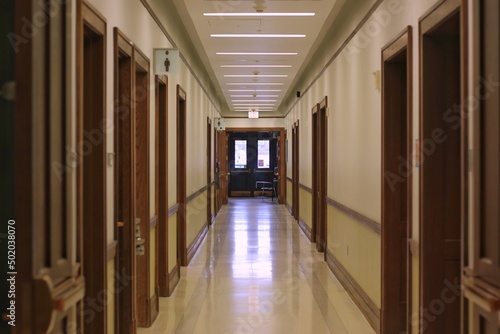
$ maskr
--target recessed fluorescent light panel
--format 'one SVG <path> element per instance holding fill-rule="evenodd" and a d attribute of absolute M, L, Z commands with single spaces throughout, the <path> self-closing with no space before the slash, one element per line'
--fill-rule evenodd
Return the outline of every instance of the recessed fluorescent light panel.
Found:
<path fill-rule="evenodd" d="M 286 53 L 280 52 L 279 52 L 218 52 L 215 54 L 220 55 L 236 55 L 263 56 L 295 56 L 299 54 L 295 52 Z"/>
<path fill-rule="evenodd" d="M 216 38 L 303 38 L 307 36 L 304 34 L 212 34 L 209 36 Z"/>
<path fill-rule="evenodd" d="M 282 90 L 264 89 L 253 89 L 255 90 L 249 89 L 240 89 L 242 90 L 234 89 L 230 89 L 229 92 L 281 92 Z"/>
<path fill-rule="evenodd" d="M 248 102 L 248 103 L 253 102 L 258 102 L 256 103 L 263 102 L 275 102 L 278 100 L 232 100 L 233 103 L 237 103 Z"/>
<path fill-rule="evenodd" d="M 260 98 L 277 98 L 280 96 L 278 95 L 262 95 L 258 94 L 252 95 L 248 94 L 250 95 L 230 95 L 230 97 L 235 98 L 253 98 L 251 97 Z"/>
<path fill-rule="evenodd" d="M 275 103 L 264 103 L 260 104 L 252 103 L 236 103 L 234 104 L 235 108 L 237 106 L 256 107 L 266 107 L 266 106 L 270 107 L 275 106 Z"/>
<path fill-rule="evenodd" d="M 309 12 L 280 12 L 276 13 L 264 12 L 237 13 L 233 12 L 222 12 L 220 13 L 204 13 L 203 15 L 207 17 L 311 17 L 315 16 L 315 13 Z"/>
<path fill-rule="evenodd" d="M 238 75 L 224 75 L 224 77 L 231 78 L 286 78 L 289 76 L 287 75 L 248 75 L 240 75 L 236 74 Z"/>
<path fill-rule="evenodd" d="M 274 86 L 285 85 L 282 83 L 258 83 L 252 82 L 250 83 L 227 83 L 227 85 L 234 86 L 248 86 L 254 85 L 261 86 Z"/>
<path fill-rule="evenodd" d="M 257 64 L 253 65 L 222 65 L 219 67 L 224 68 L 290 68 L 293 66 L 291 65 L 264 65 Z"/>

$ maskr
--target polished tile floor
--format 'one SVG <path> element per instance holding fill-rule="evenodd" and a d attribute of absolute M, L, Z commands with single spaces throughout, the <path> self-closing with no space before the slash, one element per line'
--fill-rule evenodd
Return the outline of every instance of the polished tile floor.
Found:
<path fill-rule="evenodd" d="M 160 298 L 160 312 L 158 318 L 150 329 L 138 329 L 139 334 L 167 333 L 190 334 L 258 334 L 353 333 L 357 334 L 374 333 L 366 320 L 322 259 L 322 254 L 316 252 L 284 206 L 261 199 L 230 199 L 230 203 L 222 208 L 206 239 L 188 267 L 181 269 L 181 279 L 171 298 Z"/>

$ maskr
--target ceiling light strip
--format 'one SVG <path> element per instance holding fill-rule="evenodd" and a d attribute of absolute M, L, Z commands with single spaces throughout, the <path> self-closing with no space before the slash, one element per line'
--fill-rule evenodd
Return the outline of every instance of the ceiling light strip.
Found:
<path fill-rule="evenodd" d="M 254 102 L 275 102 L 278 100 L 272 100 L 268 99 L 270 100 L 232 100 L 233 103 L 241 103 L 246 102 L 244 103 L 249 102 L 247 103 Z"/>
<path fill-rule="evenodd" d="M 264 103 L 260 104 L 250 103 L 236 103 L 232 105 L 235 107 L 239 106 L 244 107 L 242 106 L 249 107 L 272 107 L 276 105 L 275 103 Z"/>
<path fill-rule="evenodd" d="M 287 75 L 281 75 L 283 74 L 275 75 L 276 74 L 268 75 L 260 75 L 262 74 L 254 75 L 243 75 L 237 74 L 233 75 L 231 74 L 227 74 L 223 76 L 227 78 L 286 78 L 289 76 Z"/>
<path fill-rule="evenodd" d="M 260 98 L 277 98 L 280 96 L 278 95 L 263 95 L 257 94 L 253 95 L 247 94 L 249 95 L 230 95 L 231 98 L 253 98 L 251 97 Z"/>
<path fill-rule="evenodd" d="M 211 34 L 210 36 L 214 38 L 304 38 L 307 36 L 304 34 Z"/>
<path fill-rule="evenodd" d="M 269 12 L 252 12 L 248 13 L 226 12 L 219 13 L 204 13 L 203 15 L 206 17 L 312 17 L 316 14 L 312 12 L 277 12 L 273 13 Z"/>
<path fill-rule="evenodd" d="M 263 65 L 258 64 L 254 65 L 222 65 L 219 67 L 224 68 L 290 68 L 293 66 L 291 65 Z"/>
<path fill-rule="evenodd" d="M 262 86 L 277 86 L 284 85 L 284 83 L 258 83 L 253 82 L 249 83 L 243 83 L 237 82 L 239 83 L 227 83 L 227 85 L 232 86 L 255 86 L 253 85 Z"/>
<path fill-rule="evenodd" d="M 220 55 L 236 55 L 241 56 L 239 55 L 259 56 L 295 56 L 299 54 L 295 52 L 218 52 L 215 54 Z"/>
<path fill-rule="evenodd" d="M 282 90 L 264 89 L 240 89 L 242 90 L 236 89 L 230 89 L 227 91 L 232 92 L 281 92 Z"/>

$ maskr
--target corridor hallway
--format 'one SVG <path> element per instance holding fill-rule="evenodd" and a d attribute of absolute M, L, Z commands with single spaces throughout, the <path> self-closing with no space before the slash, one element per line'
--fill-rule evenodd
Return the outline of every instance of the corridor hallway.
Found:
<path fill-rule="evenodd" d="M 256 333 L 260 334 L 325 333 L 341 334 L 346 333 L 364 334 L 374 332 L 364 317 L 322 259 L 324 254 L 316 252 L 284 206 L 260 199 L 230 199 L 228 204 L 221 209 L 204 242 L 188 267 L 182 267 L 180 283 L 170 298 L 160 298 L 160 314 L 150 329 L 138 328 L 138 334 L 178 333 L 225 334 Z"/>

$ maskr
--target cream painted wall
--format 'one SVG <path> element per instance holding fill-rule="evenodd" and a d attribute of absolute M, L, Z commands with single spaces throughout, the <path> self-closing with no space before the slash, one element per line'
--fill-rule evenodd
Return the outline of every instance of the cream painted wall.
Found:
<path fill-rule="evenodd" d="M 186 246 L 189 248 L 199 233 L 204 227 L 207 223 L 207 191 L 205 191 L 187 204 L 187 212 L 186 241 Z"/>
<path fill-rule="evenodd" d="M 115 292 L 119 287 L 115 286 L 115 260 L 113 259 L 108 262 L 107 269 L 107 307 L 108 319 L 114 319 L 115 315 Z M 107 321 L 107 329 L 108 333 L 115 333 L 115 321 Z"/>
<path fill-rule="evenodd" d="M 306 224 L 309 228 L 311 231 L 312 227 L 312 194 L 302 188 L 299 188 L 299 218 L 301 218 Z"/>
<path fill-rule="evenodd" d="M 300 120 L 300 149 L 301 153 L 300 172 L 300 182 L 311 187 L 312 176 L 311 171 L 311 109 L 327 95 L 329 100 L 328 135 L 328 196 L 356 211 L 378 222 L 381 218 L 381 101 L 380 92 L 376 89 L 373 73 L 381 68 L 381 49 L 401 33 L 407 25 L 412 25 L 416 36 L 418 32 L 418 18 L 435 4 L 437 0 L 412 1 L 408 0 L 388 0 L 383 2 L 358 33 L 299 101 L 289 112 L 285 123 L 289 132 L 294 121 Z M 414 140 L 418 134 L 418 76 L 414 76 L 413 88 L 414 92 L 413 106 L 414 114 Z M 413 42 L 414 52 L 414 73 L 418 73 L 418 39 L 415 35 Z M 418 170 L 414 167 L 414 205 L 418 206 Z M 338 34 L 345 39 L 352 28 Z M 414 210 L 414 221 L 418 221 L 418 210 Z M 414 230 L 414 236 L 418 238 L 418 225 Z M 289 142 L 289 159 L 291 159 L 291 142 Z M 290 164 L 287 172 L 291 174 Z M 319 65 L 316 73 L 322 69 Z"/>
<path fill-rule="evenodd" d="M 155 214 L 154 206 L 155 186 L 155 149 L 154 145 L 155 111 L 153 59 L 153 48 L 168 48 L 172 46 L 144 6 L 139 1 L 129 0 L 111 0 L 105 1 L 89 0 L 90 4 L 96 8 L 106 19 L 107 23 L 107 80 L 106 84 L 107 90 L 106 102 L 107 108 L 107 121 L 113 123 L 114 96 L 113 28 L 118 27 L 149 59 L 151 63 L 150 90 L 150 154 L 150 205 L 151 217 Z M 169 76 L 169 101 L 168 106 L 169 120 L 169 206 L 176 204 L 176 132 L 174 131 L 176 122 L 176 84 L 180 83 L 186 91 L 188 98 L 187 105 L 188 153 L 187 162 L 189 175 L 187 189 L 200 189 L 206 182 L 206 161 L 205 146 L 206 136 L 199 136 L 200 133 L 206 133 L 206 117 L 218 117 L 219 112 L 185 64 L 181 61 L 179 73 Z M 107 193 L 108 203 L 113 203 L 113 167 L 108 166 L 107 173 Z M 113 236 L 113 205 L 108 205 L 107 215 L 108 225 L 108 242 L 112 242 Z M 114 152 L 113 131 L 108 131 L 107 136 L 107 152 Z"/>
<path fill-rule="evenodd" d="M 419 256 L 414 254 L 411 258 L 412 282 L 412 300 L 411 325 L 413 333 L 419 333 L 419 300 L 420 292 L 419 288 L 420 284 L 419 267 Z"/>
<path fill-rule="evenodd" d="M 151 297 L 153 297 L 155 293 L 155 289 L 156 267 L 156 255 L 154 249 L 155 251 L 156 245 L 156 226 L 155 228 L 150 230 L 150 254 L 149 258 L 150 264 L 149 262 L 151 273 L 149 279 L 150 288 L 149 295 Z"/>
<path fill-rule="evenodd" d="M 381 252 L 380 235 L 368 229 L 336 209 L 328 205 L 327 211 L 328 223 L 327 229 L 328 231 L 327 248 L 346 269 L 375 304 L 379 307 L 381 306 Z"/>
<path fill-rule="evenodd" d="M 239 118 L 224 118 L 225 128 L 251 128 L 266 127 L 270 127 L 283 128 L 285 125 L 284 118 L 261 118 L 257 119 Z"/>
<path fill-rule="evenodd" d="M 350 8 L 354 3 L 345 5 L 345 17 L 338 31 L 332 35 L 330 46 L 319 52 L 316 60 L 301 80 L 304 87 L 313 84 L 298 102 L 290 99 L 288 115 L 285 120 L 286 129 L 291 133 L 293 123 L 300 119 L 300 182 L 310 187 L 312 178 L 311 163 L 311 109 L 327 95 L 329 103 L 328 122 L 328 173 L 327 196 L 375 221 L 384 224 L 381 220 L 381 94 L 376 88 L 373 73 L 381 69 L 381 50 L 410 25 L 413 30 L 413 142 L 418 138 L 419 124 L 419 50 L 418 27 L 419 18 L 440 0 L 385 0 L 375 11 L 348 44 L 326 68 L 327 63 L 353 30 L 355 24 L 368 10 L 375 1 L 359 1 L 357 12 Z M 328 206 L 328 247 L 347 269 L 357 282 L 377 305 L 381 305 L 380 276 L 381 269 L 380 246 L 380 236 L 367 229 L 333 208 Z M 412 169 L 413 181 L 413 239 L 419 240 L 418 170 L 414 165 Z M 418 307 L 418 275 L 419 261 L 418 256 L 412 256 L 413 276 L 413 308 Z M 291 160 L 292 144 L 290 139 L 287 159 Z M 291 177 L 291 163 L 287 168 L 287 174 Z M 313 83 L 314 78 L 322 72 L 321 76 Z"/>
<path fill-rule="evenodd" d="M 107 121 L 113 123 L 114 103 L 114 74 L 113 33 L 114 27 L 118 27 L 125 35 L 133 41 L 142 52 L 153 62 L 153 48 L 167 47 L 171 46 L 162 33 L 145 8 L 139 1 L 127 0 L 122 1 L 114 0 L 105 1 L 91 0 L 87 1 L 98 10 L 105 18 L 107 22 L 107 41 L 106 45 L 107 59 L 106 64 L 107 68 L 106 77 L 106 95 Z M 114 167 L 107 166 L 107 203 L 114 203 Z M 108 243 L 112 242 L 114 225 L 114 205 L 107 205 L 108 237 Z M 150 127 L 152 141 L 154 138 L 154 89 L 150 91 L 150 111 L 151 123 Z M 114 135 L 112 131 L 107 132 L 107 152 L 114 152 Z M 150 147 L 151 156 L 150 167 L 151 178 L 154 178 L 154 140 Z M 151 74 L 150 87 L 154 87 L 154 76 Z M 153 199 L 154 199 L 154 186 L 150 189 L 150 193 Z M 151 206 L 153 212 L 153 205 L 154 201 L 152 199 Z"/>
<path fill-rule="evenodd" d="M 285 181 L 287 182 L 286 188 L 287 190 L 286 197 L 286 201 L 288 205 L 292 206 L 293 198 L 292 199 L 293 195 L 292 191 L 293 189 L 293 184 L 289 180 Z M 291 173 L 287 175 L 291 177 Z M 291 161 L 290 159 L 289 161 Z"/>
<path fill-rule="evenodd" d="M 177 264 L 177 214 L 173 214 L 173 215 L 169 217 L 168 222 L 168 271 L 170 274 Z"/>
<path fill-rule="evenodd" d="M 150 80 L 148 90 L 150 121 L 150 218 L 156 214 L 155 201 L 155 188 L 156 184 L 155 175 L 155 93 L 154 86 L 155 79 L 153 48 L 168 48 L 172 46 L 144 6 L 137 0 L 109 0 L 105 1 L 89 0 L 90 4 L 96 8 L 105 18 L 107 23 L 106 60 L 106 114 L 107 122 L 113 123 L 114 104 L 114 77 L 113 30 L 116 26 L 150 59 Z M 188 175 L 187 190 L 188 195 L 206 185 L 206 127 L 207 117 L 213 118 L 219 115 L 218 108 L 207 94 L 217 95 L 212 90 L 207 90 L 200 86 L 211 87 L 211 83 L 208 82 L 205 73 L 200 74 L 199 83 L 185 63 L 181 61 L 178 73 L 169 75 L 168 92 L 169 152 L 168 158 L 169 164 L 169 173 L 168 178 L 169 186 L 168 203 L 169 207 L 177 203 L 176 182 L 177 178 L 176 163 L 176 85 L 180 84 L 187 92 L 187 171 Z M 107 238 L 108 244 L 113 241 L 114 233 L 114 166 L 107 166 Z M 169 273 L 177 264 L 176 215 L 169 218 Z M 108 267 L 108 295 L 110 301 L 114 301 L 114 267 L 111 261 Z M 108 307 L 109 314 L 108 329 L 110 333 L 114 332 L 114 302 L 109 302 Z M 114 134 L 112 130 L 106 133 L 107 147 L 107 152 L 112 153 L 114 149 Z M 156 272 L 155 264 L 154 251 L 150 252 L 151 273 Z M 155 249 L 155 230 L 150 230 L 151 250 Z M 151 285 L 150 296 L 154 295 L 154 284 L 155 274 L 149 277 Z M 194 230 L 199 227 L 196 219 L 192 222 L 188 222 L 189 229 Z"/>

